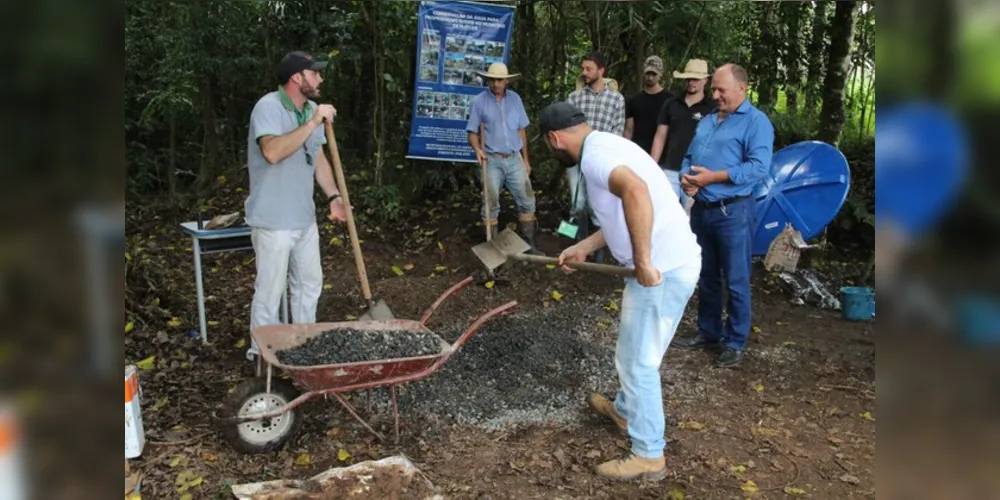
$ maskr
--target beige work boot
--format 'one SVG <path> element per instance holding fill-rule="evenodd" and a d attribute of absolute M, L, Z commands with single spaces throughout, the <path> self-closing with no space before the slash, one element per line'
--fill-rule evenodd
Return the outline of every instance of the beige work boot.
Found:
<path fill-rule="evenodd" d="M 608 479 L 623 480 L 640 479 L 650 481 L 662 480 L 666 475 L 665 457 L 661 457 L 653 459 L 643 458 L 630 453 L 626 458 L 612 460 L 601 464 L 596 467 L 595 472 L 600 476 Z"/>
<path fill-rule="evenodd" d="M 612 420 L 615 424 L 622 432 L 627 434 L 627 420 L 618 413 L 615 409 L 612 401 L 600 394 L 596 393 L 590 393 L 587 397 L 586 401 L 591 410 L 600 415 Z"/>

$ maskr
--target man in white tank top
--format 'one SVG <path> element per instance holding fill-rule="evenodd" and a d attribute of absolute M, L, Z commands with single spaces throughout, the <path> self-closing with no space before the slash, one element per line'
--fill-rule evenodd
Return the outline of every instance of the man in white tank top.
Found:
<path fill-rule="evenodd" d="M 552 154 L 565 165 L 579 164 L 595 215 L 601 230 L 563 251 L 559 258 L 561 264 L 584 261 L 589 254 L 606 246 L 619 263 L 635 270 L 635 278 L 626 278 L 615 361 L 621 386 L 613 402 L 598 393 L 590 394 L 586 400 L 593 411 L 611 420 L 631 437 L 632 451 L 625 457 L 600 464 L 595 470 L 599 476 L 616 479 L 662 479 L 667 474 L 663 452 L 665 445 L 660 365 L 699 278 L 701 266 L 701 250 L 677 195 L 657 164 L 640 146 L 618 135 L 592 130 L 580 109 L 566 102 L 555 102 L 541 112 L 539 121 L 541 132 Z"/>

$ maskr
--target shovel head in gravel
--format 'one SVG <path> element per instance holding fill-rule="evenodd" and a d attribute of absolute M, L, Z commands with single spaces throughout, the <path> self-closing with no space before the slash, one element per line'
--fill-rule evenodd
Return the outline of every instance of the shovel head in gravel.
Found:
<path fill-rule="evenodd" d="M 395 316 L 382 298 L 377 301 L 373 301 L 369 302 L 367 311 L 360 317 L 361 321 L 373 321 L 395 319 Z"/>
<path fill-rule="evenodd" d="M 492 271 L 506 263 L 509 257 L 519 255 L 529 250 L 531 246 L 510 229 L 505 229 L 498 234 L 490 241 L 474 246 L 472 250 L 489 271 Z"/>

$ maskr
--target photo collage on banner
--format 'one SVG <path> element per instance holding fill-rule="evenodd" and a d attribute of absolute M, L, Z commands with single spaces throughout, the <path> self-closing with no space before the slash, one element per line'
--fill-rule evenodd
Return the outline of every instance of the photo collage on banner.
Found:
<path fill-rule="evenodd" d="M 475 155 L 467 143 L 465 128 L 472 99 L 486 88 L 486 81 L 476 72 L 486 72 L 490 64 L 497 62 L 507 63 L 514 10 L 510 6 L 480 4 L 469 2 L 421 2 L 418 18 L 418 35 L 419 39 L 417 80 L 408 158 L 437 159 L 453 161 L 475 161 Z"/>

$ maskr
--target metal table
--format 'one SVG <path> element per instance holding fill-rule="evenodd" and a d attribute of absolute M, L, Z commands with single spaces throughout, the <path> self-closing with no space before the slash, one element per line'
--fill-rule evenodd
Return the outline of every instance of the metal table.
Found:
<path fill-rule="evenodd" d="M 251 227 L 244 225 L 219 229 L 204 229 L 204 225 L 209 221 L 189 221 L 181 224 L 181 230 L 192 237 L 192 245 L 194 260 L 199 318 L 200 333 L 203 343 L 208 343 L 206 314 L 204 300 L 204 291 L 202 265 L 202 256 L 211 254 L 252 249 L 251 236 Z M 288 312 L 287 287 L 283 294 L 281 302 L 281 321 L 287 324 Z"/>
<path fill-rule="evenodd" d="M 110 299 L 114 294 L 112 284 L 118 278 L 111 269 L 116 267 L 112 262 L 115 257 L 120 258 L 122 250 L 125 246 L 124 206 L 91 206 L 79 207 L 74 215 L 82 241 L 86 266 L 88 291 L 87 295 L 90 302 L 92 344 L 95 367 L 101 374 L 109 377 L 116 373 L 114 340 L 120 333 L 115 335 L 114 330 L 121 331 L 119 327 L 114 327 L 116 312 Z"/>

